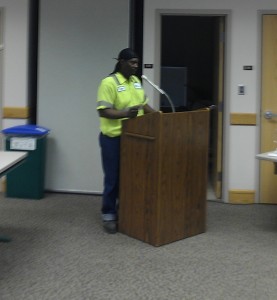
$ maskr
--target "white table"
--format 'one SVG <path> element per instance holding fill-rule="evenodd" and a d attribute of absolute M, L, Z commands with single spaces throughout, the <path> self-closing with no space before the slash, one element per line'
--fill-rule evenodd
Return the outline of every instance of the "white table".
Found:
<path fill-rule="evenodd" d="M 17 164 L 23 162 L 21 161 L 27 157 L 27 152 L 17 151 L 0 151 L 0 177 L 6 174 L 10 169 L 15 167 Z"/>
<path fill-rule="evenodd" d="M 276 156 L 271 154 L 275 154 L 275 153 L 271 151 L 272 152 L 269 152 L 258 154 L 256 156 L 257 159 L 264 160 L 268 160 L 273 162 L 277 162 L 277 154 Z"/>
<path fill-rule="evenodd" d="M 270 151 L 272 152 L 267 152 L 259 154 L 256 155 L 256 158 L 260 160 L 265 160 L 270 161 L 274 163 L 274 174 L 277 174 L 277 155 L 273 155 L 275 154 L 274 152 L 276 151 Z"/>
<path fill-rule="evenodd" d="M 19 151 L 0 151 L 0 177 L 4 176 L 5 175 L 10 171 L 15 168 L 20 164 L 21 164 L 23 160 L 27 157 L 28 153 L 27 152 Z M 9 242 L 11 239 L 9 237 L 3 236 L 0 235 L 0 242 Z"/>

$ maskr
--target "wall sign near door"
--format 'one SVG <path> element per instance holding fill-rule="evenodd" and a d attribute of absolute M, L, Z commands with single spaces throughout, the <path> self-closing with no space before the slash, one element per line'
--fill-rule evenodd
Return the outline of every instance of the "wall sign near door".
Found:
<path fill-rule="evenodd" d="M 144 68 L 152 69 L 153 68 L 153 64 L 144 64 Z"/>
<path fill-rule="evenodd" d="M 249 66 L 243 66 L 243 70 L 253 70 L 253 66 L 247 65 Z"/>

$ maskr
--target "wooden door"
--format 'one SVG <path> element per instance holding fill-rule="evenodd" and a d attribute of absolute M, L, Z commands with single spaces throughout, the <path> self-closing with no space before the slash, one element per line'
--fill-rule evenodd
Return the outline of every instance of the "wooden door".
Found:
<path fill-rule="evenodd" d="M 276 146 L 273 141 L 273 133 L 277 128 L 277 117 L 266 118 L 265 113 L 270 111 L 274 114 L 277 114 L 277 43 L 277 15 L 263 15 L 262 20 L 262 94 L 261 117 L 261 153 L 274 150 Z M 259 203 L 277 203 L 277 177 L 274 173 L 274 163 L 267 161 L 260 161 L 260 188 Z"/>
<path fill-rule="evenodd" d="M 0 27 L 1 25 L 0 32 L 0 106 L 3 107 L 3 101 L 2 97 L 3 93 L 3 63 L 4 47 L 3 42 L 4 44 L 4 40 L 3 31 L 4 33 L 3 24 L 4 24 L 3 17 L 3 11 L 4 10 L 0 9 Z M 1 138 L 0 141 L 0 150 L 3 150 L 4 148 L 3 138 Z M 3 112 L 1 108 L 0 113 L 0 119 L 3 120 Z M 2 130 L 2 124 L 0 126 L 0 130 Z M 0 122 L 2 123 L 4 122 Z"/>
<path fill-rule="evenodd" d="M 225 19 L 224 17 L 219 17 L 217 20 L 215 30 L 215 52 L 214 87 L 214 102 L 217 108 L 211 112 L 211 120 L 212 124 L 211 137 L 212 165 L 211 169 L 212 183 L 213 188 L 216 198 L 220 199 L 222 192 L 222 152 L 223 120 L 223 98 L 224 94 L 223 90 L 224 84 L 224 61 Z"/>

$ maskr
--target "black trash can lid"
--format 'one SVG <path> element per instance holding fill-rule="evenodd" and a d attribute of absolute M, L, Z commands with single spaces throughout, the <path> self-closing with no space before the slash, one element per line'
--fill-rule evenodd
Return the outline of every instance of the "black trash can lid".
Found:
<path fill-rule="evenodd" d="M 28 125 L 20 125 L 4 129 L 1 132 L 8 135 L 10 134 L 23 135 L 33 135 L 40 136 L 48 134 L 48 133 L 50 130 L 48 128 L 36 125 L 26 124 Z"/>

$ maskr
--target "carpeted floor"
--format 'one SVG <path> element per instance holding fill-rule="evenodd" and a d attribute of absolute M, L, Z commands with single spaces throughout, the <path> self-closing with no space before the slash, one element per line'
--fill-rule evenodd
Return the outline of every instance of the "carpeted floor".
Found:
<path fill-rule="evenodd" d="M 119 233 L 111 236 L 103 232 L 99 214 L 101 198 L 96 196 L 61 194 L 47 194 L 43 200 L 23 200 L 0 197 L 0 233 L 13 237 L 11 243 L 0 243 L 0 300 L 128 300 L 156 299 L 207 300 L 273 300 L 277 299 L 277 206 L 269 205 L 234 205 L 224 204 L 213 201 L 208 202 L 207 232 L 190 238 L 159 247 L 154 247 Z"/>

